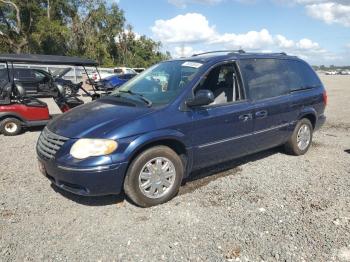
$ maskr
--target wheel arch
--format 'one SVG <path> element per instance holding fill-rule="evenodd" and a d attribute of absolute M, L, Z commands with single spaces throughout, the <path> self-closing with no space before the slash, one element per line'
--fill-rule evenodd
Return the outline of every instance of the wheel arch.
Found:
<path fill-rule="evenodd" d="M 191 155 L 188 149 L 186 148 L 185 143 L 182 138 L 183 138 L 183 134 L 182 134 L 177 131 L 171 134 L 165 135 L 161 135 L 157 134 L 157 132 L 146 139 L 141 137 L 133 141 L 138 145 L 132 147 L 134 148 L 129 148 L 130 151 L 128 159 L 128 164 L 127 169 L 128 169 L 133 160 L 141 153 L 146 150 L 153 147 L 158 146 L 166 146 L 168 147 L 178 154 L 184 166 L 185 177 L 186 176 L 189 164 L 191 159 Z"/>
<path fill-rule="evenodd" d="M 24 124 L 25 122 L 21 116 L 15 113 L 9 113 L 5 112 L 7 113 L 0 113 L 0 121 L 2 121 L 8 118 L 15 118 L 22 122 Z"/>
<path fill-rule="evenodd" d="M 313 110 L 309 110 L 304 112 L 300 115 L 300 116 L 298 120 L 300 120 L 304 118 L 308 119 L 311 123 L 313 127 L 314 130 L 316 126 L 316 123 L 317 119 L 316 112 Z"/>

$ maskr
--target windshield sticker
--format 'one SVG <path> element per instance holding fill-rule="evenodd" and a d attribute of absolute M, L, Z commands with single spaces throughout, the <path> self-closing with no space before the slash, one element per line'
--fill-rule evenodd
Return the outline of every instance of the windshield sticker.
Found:
<path fill-rule="evenodd" d="M 187 61 L 188 62 L 184 62 L 182 65 L 182 66 L 187 67 L 198 68 L 202 66 L 202 64 L 200 63 L 195 62 L 191 62 Z"/>

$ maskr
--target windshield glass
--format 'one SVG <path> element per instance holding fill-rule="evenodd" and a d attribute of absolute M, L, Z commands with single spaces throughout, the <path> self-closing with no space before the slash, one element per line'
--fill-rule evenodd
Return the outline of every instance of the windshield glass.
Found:
<path fill-rule="evenodd" d="M 202 65 L 202 63 L 187 61 L 166 61 L 158 64 L 146 70 L 133 78 L 111 94 L 112 95 L 136 95 L 143 97 L 152 102 L 153 105 L 163 105 L 167 104 L 175 98 L 180 93 L 183 88 L 194 76 Z"/>

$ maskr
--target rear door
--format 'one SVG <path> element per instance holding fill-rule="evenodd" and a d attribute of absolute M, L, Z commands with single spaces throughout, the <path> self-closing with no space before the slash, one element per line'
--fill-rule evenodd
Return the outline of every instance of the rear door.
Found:
<path fill-rule="evenodd" d="M 243 75 L 244 81 L 249 93 L 249 97 L 254 107 L 253 114 L 254 123 L 253 132 L 253 137 L 255 145 L 255 151 L 259 151 L 265 149 L 284 143 L 289 137 L 295 118 L 293 114 L 290 110 L 290 92 L 286 78 L 288 73 L 283 59 L 245 59 L 240 61 L 241 70 Z"/>

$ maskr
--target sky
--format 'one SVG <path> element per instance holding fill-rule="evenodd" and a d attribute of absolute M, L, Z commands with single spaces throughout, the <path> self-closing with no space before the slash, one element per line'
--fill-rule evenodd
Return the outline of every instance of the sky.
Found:
<path fill-rule="evenodd" d="M 315 65 L 350 65 L 350 0 L 146 0 L 115 0 L 124 11 L 128 23 L 132 25 L 137 34 L 148 36 L 155 40 L 163 42 L 162 50 L 170 51 L 173 57 L 188 56 L 199 52 L 215 50 L 230 50 L 242 49 L 246 51 L 265 52 L 285 52 L 289 54 L 296 55 Z"/>

